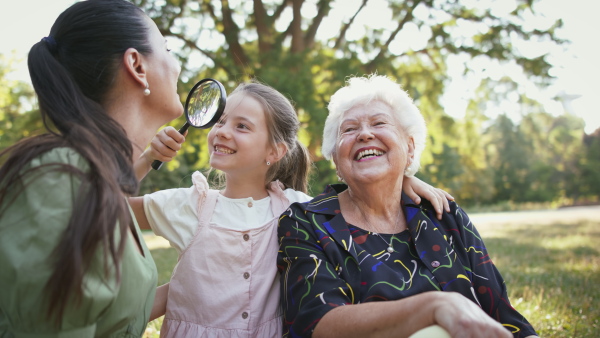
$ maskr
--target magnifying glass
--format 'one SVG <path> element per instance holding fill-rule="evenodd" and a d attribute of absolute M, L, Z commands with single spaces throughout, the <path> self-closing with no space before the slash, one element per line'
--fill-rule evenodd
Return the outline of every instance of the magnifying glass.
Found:
<path fill-rule="evenodd" d="M 188 95 L 184 108 L 184 112 L 187 121 L 181 129 L 179 129 L 179 133 L 184 134 L 190 126 L 201 129 L 210 128 L 219 120 L 224 110 L 226 102 L 226 93 L 222 84 L 218 81 L 210 78 L 206 78 L 195 84 Z M 152 164 L 152 169 L 159 170 L 163 163 L 156 159 Z"/>

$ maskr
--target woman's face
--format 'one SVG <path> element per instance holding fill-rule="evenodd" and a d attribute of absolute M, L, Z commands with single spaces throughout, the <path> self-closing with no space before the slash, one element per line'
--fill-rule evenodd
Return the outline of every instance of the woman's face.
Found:
<path fill-rule="evenodd" d="M 147 72 L 148 76 L 147 80 L 151 93 L 148 98 L 150 106 L 154 108 L 165 116 L 165 123 L 182 115 L 183 109 L 177 90 L 177 84 L 181 69 L 179 63 L 169 50 L 165 39 L 154 22 L 149 17 L 145 17 L 149 28 L 149 41 L 153 52 L 147 56 L 148 64 Z"/>
<path fill-rule="evenodd" d="M 233 94 L 227 98 L 227 102 L 223 116 L 219 122 L 209 132 L 208 138 L 211 167 L 221 170 L 229 174 L 237 173 L 254 177 L 265 176 L 268 168 L 266 161 L 274 161 L 269 157 L 273 155 L 269 139 L 265 113 L 261 104 L 254 98 L 241 92 Z"/>
<path fill-rule="evenodd" d="M 345 112 L 340 125 L 339 135 L 333 157 L 339 174 L 351 187 L 353 183 L 364 182 L 374 182 L 382 180 L 389 180 L 394 181 L 403 176 L 406 166 L 414 151 L 414 139 L 408 137 L 399 124 L 391 108 L 386 104 L 380 101 L 374 101 L 366 105 L 358 105 Z"/>

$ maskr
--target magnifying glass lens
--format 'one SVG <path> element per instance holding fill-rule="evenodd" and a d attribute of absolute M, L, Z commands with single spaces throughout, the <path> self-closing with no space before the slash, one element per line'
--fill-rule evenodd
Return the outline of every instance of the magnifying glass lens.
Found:
<path fill-rule="evenodd" d="M 220 118 L 224 110 L 226 102 L 226 92 L 221 83 L 213 79 L 207 78 L 200 81 L 193 87 L 188 96 L 184 108 L 187 121 L 179 131 L 182 135 L 186 132 L 189 126 L 204 129 L 212 127 Z M 155 160 L 152 164 L 152 168 L 158 170 L 162 165 L 161 161 Z"/>
<path fill-rule="evenodd" d="M 221 91 L 219 85 L 213 81 L 207 81 L 196 88 L 191 94 L 188 104 L 187 117 L 190 124 L 195 127 L 201 127 L 207 125 L 212 120 L 219 108 L 221 96 Z"/>

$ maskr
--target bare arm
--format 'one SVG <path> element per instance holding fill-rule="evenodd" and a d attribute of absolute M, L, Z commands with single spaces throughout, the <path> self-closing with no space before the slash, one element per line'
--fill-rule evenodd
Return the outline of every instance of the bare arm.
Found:
<path fill-rule="evenodd" d="M 328 312 L 320 321 L 314 329 L 313 337 L 383 337 L 398 336 L 407 337 L 421 329 L 436 324 L 442 327 L 453 337 L 511 337 L 510 332 L 480 309 L 477 305 L 458 293 L 434 291 L 420 294 L 407 298 L 393 301 L 373 302 L 352 305 L 340 306 Z"/>
<path fill-rule="evenodd" d="M 187 132 L 182 136 L 175 128 L 168 126 L 161 130 L 152 140 L 150 145 L 142 154 L 139 159 L 135 161 L 133 165 L 135 174 L 138 181 L 141 181 L 151 169 L 151 165 L 155 159 L 164 162 L 169 162 L 175 157 L 181 148 L 181 144 L 185 141 L 185 136 Z"/>
<path fill-rule="evenodd" d="M 453 200 L 455 198 L 442 189 L 436 188 L 428 184 L 413 176 L 409 178 L 405 176 L 403 182 L 403 192 L 407 194 L 415 203 L 419 204 L 422 197 L 431 202 L 436 212 L 437 218 L 441 220 L 443 211 L 449 212 L 450 210 L 448 200 Z"/>
<path fill-rule="evenodd" d="M 138 223 L 140 229 L 147 230 L 151 230 L 149 222 L 147 218 L 144 210 L 143 197 L 129 197 L 128 200 L 131 207 Z"/>
<path fill-rule="evenodd" d="M 169 287 L 169 283 L 157 287 L 156 292 L 155 298 L 151 312 L 150 316 L 149 321 L 151 321 L 159 317 L 164 315 L 166 312 L 166 307 Z"/>

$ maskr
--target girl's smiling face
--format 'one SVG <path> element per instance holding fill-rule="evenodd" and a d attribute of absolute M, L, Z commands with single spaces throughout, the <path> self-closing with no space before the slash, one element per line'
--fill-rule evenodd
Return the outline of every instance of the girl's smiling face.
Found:
<path fill-rule="evenodd" d="M 252 97 L 243 93 L 235 93 L 228 97 L 223 117 L 211 130 L 208 135 L 208 139 L 211 167 L 218 169 L 228 174 L 239 174 L 253 176 L 265 176 L 268 168 L 266 161 L 274 162 L 271 158 L 273 152 L 269 140 L 269 136 L 264 109 L 260 103 Z"/>

